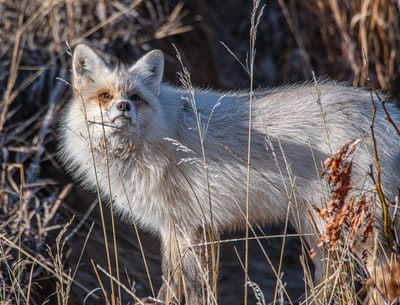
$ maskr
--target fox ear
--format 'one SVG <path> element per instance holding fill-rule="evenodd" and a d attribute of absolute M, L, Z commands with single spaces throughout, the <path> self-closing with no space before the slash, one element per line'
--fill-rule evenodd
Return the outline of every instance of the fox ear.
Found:
<path fill-rule="evenodd" d="M 89 81 L 93 81 L 98 73 L 104 69 L 108 69 L 106 65 L 102 59 L 88 46 L 83 44 L 78 44 L 75 48 L 73 55 L 72 65 L 73 69 L 73 77 L 74 81 L 78 81 L 78 80 L 86 82 Z"/>
<path fill-rule="evenodd" d="M 160 88 L 162 80 L 164 68 L 164 53 L 160 50 L 154 50 L 149 52 L 139 59 L 129 70 L 130 74 L 131 73 L 139 74 L 143 78 L 143 82 L 152 89 L 157 96 L 160 94 Z"/>

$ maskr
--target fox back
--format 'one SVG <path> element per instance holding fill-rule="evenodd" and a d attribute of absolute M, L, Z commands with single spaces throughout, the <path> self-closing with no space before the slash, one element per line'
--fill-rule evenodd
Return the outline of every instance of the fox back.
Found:
<path fill-rule="evenodd" d="M 316 232 L 323 232 L 324 222 L 318 217 L 310 218 L 315 206 L 324 208 L 329 198 L 329 189 L 321 177 L 323 162 L 345 144 L 353 141 L 356 148 L 352 159 L 353 165 L 352 182 L 353 196 L 367 196 L 376 200 L 375 180 L 370 177 L 376 176 L 376 156 L 373 149 L 378 148 L 379 162 L 383 188 L 389 201 L 394 201 L 400 184 L 399 173 L 400 144 L 398 135 L 386 116 L 380 102 L 369 92 L 331 81 L 293 85 L 253 92 L 217 92 L 189 87 L 181 89 L 162 82 L 164 59 L 161 51 L 151 51 L 130 67 L 120 66 L 113 68 L 107 66 L 95 52 L 85 45 L 78 45 L 74 51 L 72 85 L 74 93 L 63 119 L 61 134 L 60 159 L 73 176 L 89 189 L 96 190 L 97 186 L 104 197 L 112 199 L 115 212 L 121 216 L 160 236 L 164 252 L 172 251 L 174 242 L 189 245 L 197 240 L 199 230 L 206 228 L 214 232 L 216 238 L 222 232 L 244 228 L 247 224 L 262 225 L 283 221 L 287 216 L 299 233 L 306 235 L 310 244 L 316 240 Z M 188 304 L 203 304 L 194 287 L 186 298 Z M 399 110 L 388 102 L 386 106 L 394 123 L 400 122 Z M 161 287 L 159 297 L 165 300 L 169 287 Z M 170 241 L 171 230 L 178 231 L 177 241 Z M 373 118 L 373 105 L 378 108 Z M 182 274 L 188 268 L 183 263 Z M 370 134 L 372 122 L 374 134 Z"/>

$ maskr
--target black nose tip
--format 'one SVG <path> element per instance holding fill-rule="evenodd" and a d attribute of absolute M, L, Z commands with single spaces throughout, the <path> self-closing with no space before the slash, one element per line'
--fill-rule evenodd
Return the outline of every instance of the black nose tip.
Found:
<path fill-rule="evenodd" d="M 122 102 L 119 102 L 116 106 L 119 111 L 125 112 L 130 111 L 130 107 L 131 108 L 129 103 L 124 101 L 120 101 Z"/>

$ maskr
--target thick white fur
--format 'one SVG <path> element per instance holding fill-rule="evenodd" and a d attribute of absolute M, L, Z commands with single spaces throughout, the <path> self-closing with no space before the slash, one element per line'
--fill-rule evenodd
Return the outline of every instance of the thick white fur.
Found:
<path fill-rule="evenodd" d="M 160 51 L 149 53 L 130 68 L 120 67 L 111 70 L 88 46 L 80 45 L 75 50 L 73 58 L 73 82 L 74 94 L 62 122 L 60 153 L 61 159 L 70 172 L 88 188 L 94 190 L 97 183 L 103 196 L 112 198 L 116 213 L 161 236 L 173 224 L 185 232 L 191 232 L 207 225 L 218 233 L 245 227 L 249 100 L 248 92 L 216 92 L 194 88 L 194 99 L 188 91 L 162 83 L 163 57 Z M 321 176 L 323 161 L 351 140 L 359 140 L 354 158 L 353 173 L 354 194 L 375 195 L 375 190 L 369 174 L 374 163 L 370 130 L 373 98 L 378 106 L 374 127 L 383 178 L 383 186 L 388 199 L 393 201 L 400 185 L 399 173 L 400 139 L 386 119 L 379 102 L 367 91 L 331 81 L 322 81 L 318 84 L 312 83 L 292 85 L 256 92 L 252 105 L 251 154 L 249 218 L 251 224 L 266 224 L 284 220 L 286 215 L 301 234 L 315 233 L 315 228 L 307 212 L 314 214 L 312 204 L 326 206 L 328 196 L 327 187 Z M 121 92 L 136 92 L 146 102 L 134 108 L 130 124 L 121 129 L 113 127 L 113 123 L 107 121 L 107 112 L 104 108 L 101 116 L 98 105 L 86 103 L 86 98 L 101 86 L 117 88 Z M 400 124 L 399 111 L 387 102 L 387 107 L 393 120 Z M 313 218 L 320 225 L 318 217 Z"/>

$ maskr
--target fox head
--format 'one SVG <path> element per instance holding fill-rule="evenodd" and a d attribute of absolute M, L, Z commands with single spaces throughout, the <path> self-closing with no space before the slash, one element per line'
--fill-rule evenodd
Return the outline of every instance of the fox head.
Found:
<path fill-rule="evenodd" d="M 92 140 L 99 142 L 103 139 L 121 144 L 121 139 L 136 145 L 146 141 L 157 141 L 157 136 L 163 128 L 164 117 L 161 105 L 159 101 L 164 64 L 164 54 L 159 50 L 150 51 L 130 67 L 120 65 L 114 68 L 108 66 L 88 45 L 80 44 L 74 49 L 72 64 L 72 85 L 74 93 L 74 98 L 71 105 L 69 119 L 72 125 L 82 124 L 77 129 L 82 136 L 88 133 L 82 130 L 84 122 Z"/>

